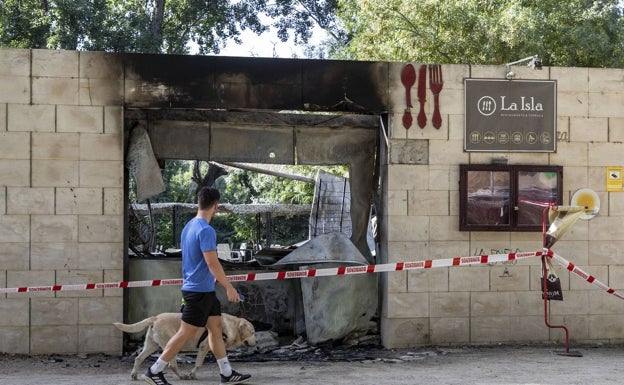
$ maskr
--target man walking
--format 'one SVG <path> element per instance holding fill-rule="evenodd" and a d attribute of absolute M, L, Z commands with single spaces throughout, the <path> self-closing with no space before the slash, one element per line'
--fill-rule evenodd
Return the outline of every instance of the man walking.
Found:
<path fill-rule="evenodd" d="M 198 193 L 198 211 L 196 216 L 187 223 L 182 232 L 181 240 L 182 256 L 182 271 L 184 282 L 181 289 L 185 304 L 182 313 L 182 320 L 179 330 L 169 341 L 158 359 L 145 373 L 143 377 L 144 381 L 151 385 L 171 385 L 166 380 L 162 372 L 170 361 L 174 359 L 186 342 L 195 335 L 197 328 L 206 328 L 208 332 L 209 346 L 219 366 L 220 372 L 221 384 L 239 384 L 247 381 L 251 376 L 247 374 L 240 374 L 231 368 L 227 355 L 225 344 L 222 338 L 221 306 L 215 292 L 216 281 L 225 287 L 228 301 L 239 303 L 240 299 L 237 291 L 228 280 L 217 256 L 216 231 L 208 224 L 217 210 L 220 194 L 217 189 L 204 187 Z"/>

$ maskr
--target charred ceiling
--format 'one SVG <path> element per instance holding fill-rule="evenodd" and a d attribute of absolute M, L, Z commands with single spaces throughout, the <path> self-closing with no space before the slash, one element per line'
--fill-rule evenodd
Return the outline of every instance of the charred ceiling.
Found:
<path fill-rule="evenodd" d="M 124 59 L 125 77 L 125 104 L 129 107 L 205 108 L 214 109 L 246 109 L 332 111 L 353 112 L 368 114 L 378 114 L 386 111 L 388 102 L 388 63 L 344 61 L 200 56 L 152 55 L 125 55 Z"/>
<path fill-rule="evenodd" d="M 143 123 L 149 134 L 154 153 L 158 159 L 184 159 L 276 164 L 298 164 L 317 165 L 348 164 L 355 158 L 374 157 L 376 146 L 379 118 L 369 115 L 328 115 L 294 114 L 259 112 L 238 112 L 186 109 L 127 109 L 125 114 L 126 128 Z"/>

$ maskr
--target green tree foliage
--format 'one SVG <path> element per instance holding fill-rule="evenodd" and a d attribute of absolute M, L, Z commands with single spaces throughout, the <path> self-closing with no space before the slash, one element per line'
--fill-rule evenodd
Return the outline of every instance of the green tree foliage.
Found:
<path fill-rule="evenodd" d="M 621 6 L 617 0 L 539 0 L 451 0 L 447 1 L 427 0 L 341 0 L 338 16 L 350 43 L 335 51 L 336 55 L 343 58 L 366 60 L 431 62 L 465 64 L 501 64 L 536 54 L 542 55 L 544 65 L 561 66 L 618 67 L 624 66 L 624 24 Z"/>
<path fill-rule="evenodd" d="M 268 30 L 270 26 L 277 28 L 279 38 L 284 42 L 293 36 L 295 43 L 306 44 L 310 37 L 312 27 L 316 24 L 334 31 L 339 31 L 334 24 L 334 12 L 338 0 L 312 0 L 187 0 L 3 0 L 0 9 L 0 46 L 23 48 L 37 48 L 123 52 L 186 54 L 194 50 L 201 54 L 218 53 L 228 39 L 239 42 L 241 31 L 250 30 L 258 34 Z"/>
<path fill-rule="evenodd" d="M 290 35 L 288 31 L 294 31 L 293 35 L 295 43 L 306 44 L 310 38 L 313 29 L 316 25 L 324 30 L 336 41 L 343 43 L 348 43 L 348 38 L 344 32 L 339 26 L 336 19 L 335 14 L 339 4 L 339 0 L 301 0 L 297 1 L 287 0 L 275 0 L 273 5 L 267 7 L 267 15 L 274 20 L 273 26 L 277 28 L 278 37 L 283 41 L 287 41 Z"/>
<path fill-rule="evenodd" d="M 232 2 L 225 0 L 18 0 L 7 0 L 0 13 L 0 45 L 27 48 L 69 49 L 177 54 L 190 52 L 192 42 L 200 53 L 218 52 L 227 38 L 237 39 L 241 30 L 250 29 L 258 34 L 268 28 L 260 22 L 258 12 L 262 12 L 263 1 L 247 0 Z"/>
<path fill-rule="evenodd" d="M 218 180 L 216 187 L 222 191 L 222 202 L 238 204 L 311 204 L 314 196 L 314 184 L 291 179 L 237 169 L 228 169 L 228 175 Z M 308 231 L 308 214 L 304 215 L 284 216 L 273 216 L 270 225 L 273 243 L 288 245 L 307 239 Z M 229 223 L 234 234 L 230 239 L 234 243 L 255 241 L 259 237 L 261 242 L 265 242 L 266 218 L 261 215 L 259 219 L 254 216 L 233 216 Z M 310 166 L 280 166 L 277 171 L 287 174 L 293 174 L 314 179 L 320 167 Z M 347 168 L 343 166 L 322 167 L 325 171 L 339 175 L 347 176 Z M 260 234 L 256 234 L 258 230 L 262 230 Z M 257 229 L 259 224 L 262 229 Z"/>
<path fill-rule="evenodd" d="M 312 204 L 315 184 L 234 168 L 227 167 L 228 174 L 217 179 L 214 185 L 221 193 L 221 202 L 232 204 Z M 253 243 L 260 240 L 265 247 L 267 218 L 262 216 L 228 214 L 215 216 L 213 225 L 217 230 L 219 242 L 230 243 L 235 246 L 243 242 Z M 162 172 L 166 190 L 149 200 L 153 203 L 194 203 L 195 186 L 192 180 L 194 161 L 168 160 Z M 273 241 L 286 246 L 307 239 L 308 229 L 308 214 L 288 216 L 273 216 L 270 221 L 270 230 Z M 154 219 L 156 228 L 156 244 L 166 248 L 175 246 L 174 242 L 182 227 L 194 214 L 187 214 L 179 218 L 178 234 L 174 234 L 172 215 L 156 215 Z M 272 166 L 274 171 L 302 176 L 314 179 L 320 167 L 312 166 L 284 166 Z M 339 175 L 348 176 L 348 169 L 344 166 L 326 166 L 322 170 Z M 200 162 L 200 172 L 205 175 L 209 166 L 208 162 Z M 130 200 L 134 201 L 133 186 L 130 182 Z"/>
<path fill-rule="evenodd" d="M 306 55 L 317 57 L 332 57 L 365 60 L 404 61 L 481 64 L 499 64 L 540 53 L 545 65 L 604 67 L 622 67 L 624 63 L 624 25 L 621 0 L 448 0 L 126 0 L 4 0 L 0 10 L 0 46 L 27 48 L 69 49 L 183 54 L 195 49 L 199 54 L 218 53 L 228 39 L 239 42 L 241 30 L 250 30 L 259 34 L 274 26 L 282 42 L 293 37 L 296 44 L 307 45 L 314 26 L 320 26 L 331 36 L 322 47 L 309 47 Z"/>
<path fill-rule="evenodd" d="M 291 179 L 278 177 L 260 173 L 256 173 L 240 169 L 229 169 L 228 174 L 224 179 L 226 182 L 226 188 L 223 195 L 223 200 L 228 202 L 262 204 L 278 203 L 287 204 L 308 204 L 312 202 L 314 188 L 314 184 Z M 308 166 L 279 166 L 277 171 L 287 174 L 291 174 L 310 178 L 314 179 L 318 171 L 318 167 Z M 343 176 L 345 172 L 344 168 L 333 167 L 329 169 Z"/>
<path fill-rule="evenodd" d="M 46 42 L 51 28 L 51 17 L 47 1 L 43 0 L 4 0 L 4 5 L 0 7 L 0 45 L 4 46 L 20 48 L 42 48 L 46 46 Z"/>

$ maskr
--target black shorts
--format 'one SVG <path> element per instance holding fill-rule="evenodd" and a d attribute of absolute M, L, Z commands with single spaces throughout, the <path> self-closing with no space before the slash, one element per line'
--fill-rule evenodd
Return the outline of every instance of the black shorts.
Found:
<path fill-rule="evenodd" d="M 209 316 L 221 316 L 221 306 L 215 292 L 196 292 L 182 291 L 182 295 L 184 299 L 184 305 L 182 309 L 182 320 L 187 323 L 199 327 L 205 327 Z"/>

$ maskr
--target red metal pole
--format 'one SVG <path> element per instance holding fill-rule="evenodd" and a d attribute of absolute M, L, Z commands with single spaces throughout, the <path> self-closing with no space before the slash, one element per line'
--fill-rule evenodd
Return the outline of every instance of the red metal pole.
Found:
<path fill-rule="evenodd" d="M 566 344 L 566 348 L 565 353 L 569 355 L 569 332 L 567 327 L 563 325 L 551 325 L 549 321 L 548 309 L 549 305 L 547 285 L 547 262 L 546 258 L 550 258 L 549 250 L 546 249 L 546 229 L 547 215 L 550 205 L 543 210 L 542 226 L 543 240 L 543 245 L 544 253 L 541 258 L 542 264 L 542 292 L 544 307 L 544 322 L 548 328 L 557 328 L 564 329 L 565 333 Z"/>

